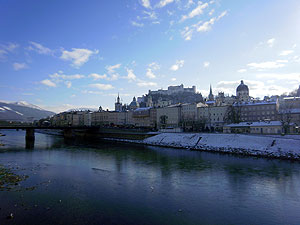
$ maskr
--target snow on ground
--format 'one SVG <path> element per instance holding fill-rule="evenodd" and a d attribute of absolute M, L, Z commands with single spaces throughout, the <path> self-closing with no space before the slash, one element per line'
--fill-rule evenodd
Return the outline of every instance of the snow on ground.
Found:
<path fill-rule="evenodd" d="M 155 136 L 145 139 L 142 143 L 150 145 L 155 145 L 159 146 L 183 148 L 199 150 L 215 151 L 251 155 L 256 155 L 283 158 L 287 158 L 300 159 L 300 139 L 294 139 L 271 136 L 260 136 L 237 134 L 207 134 L 195 133 L 191 134 L 183 133 L 162 133 Z"/>

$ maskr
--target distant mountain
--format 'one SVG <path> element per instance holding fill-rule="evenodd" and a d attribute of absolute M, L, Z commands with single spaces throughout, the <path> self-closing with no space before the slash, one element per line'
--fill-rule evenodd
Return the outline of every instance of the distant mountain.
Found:
<path fill-rule="evenodd" d="M 31 104 L 24 101 L 16 102 L 10 102 L 0 101 L 0 120 L 10 121 L 29 122 L 30 122 L 51 116 L 55 114 L 54 112 L 47 111 L 37 106 Z"/>

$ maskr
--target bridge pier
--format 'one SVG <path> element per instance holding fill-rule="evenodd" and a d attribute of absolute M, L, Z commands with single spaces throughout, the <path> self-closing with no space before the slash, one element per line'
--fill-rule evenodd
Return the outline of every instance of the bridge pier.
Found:
<path fill-rule="evenodd" d="M 35 137 L 35 133 L 33 128 L 26 128 L 26 134 L 25 139 L 26 149 L 33 149 L 34 147 Z"/>

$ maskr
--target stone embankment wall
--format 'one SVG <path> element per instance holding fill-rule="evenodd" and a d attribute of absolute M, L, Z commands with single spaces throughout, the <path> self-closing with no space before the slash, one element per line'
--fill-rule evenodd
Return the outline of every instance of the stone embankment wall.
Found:
<path fill-rule="evenodd" d="M 147 138 L 141 141 L 135 140 L 123 140 L 128 142 L 135 143 L 166 147 L 181 148 L 195 150 L 201 150 L 208 151 L 229 153 L 245 155 L 259 156 L 276 158 L 300 160 L 300 140 L 298 137 L 292 138 L 286 138 L 279 136 L 278 137 L 272 136 L 260 136 L 237 134 L 207 134 L 195 133 L 191 134 L 183 133 L 163 133 Z"/>

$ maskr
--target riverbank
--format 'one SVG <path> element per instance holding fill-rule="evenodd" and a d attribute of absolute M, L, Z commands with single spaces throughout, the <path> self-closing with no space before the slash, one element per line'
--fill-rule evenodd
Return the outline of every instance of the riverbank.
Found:
<path fill-rule="evenodd" d="M 285 159 L 300 160 L 300 139 L 296 138 L 277 136 L 259 136 L 239 134 L 214 134 L 192 133 L 163 133 L 141 140 L 109 139 L 110 140 L 148 145 L 164 147 L 179 148 L 204 151 L 228 153 L 244 155 L 265 157 Z"/>

